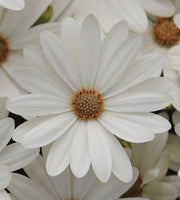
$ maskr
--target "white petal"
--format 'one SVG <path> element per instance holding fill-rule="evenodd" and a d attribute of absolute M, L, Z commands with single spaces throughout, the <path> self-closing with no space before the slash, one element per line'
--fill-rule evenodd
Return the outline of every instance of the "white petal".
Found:
<path fill-rule="evenodd" d="M 123 92 L 127 89 L 131 87 L 133 87 L 140 83 L 149 78 L 157 77 L 161 75 L 164 60 L 162 56 L 158 55 L 152 53 L 145 56 L 138 62 L 133 65 L 126 73 L 125 75 L 120 78 L 118 83 L 113 87 L 108 90 L 103 94 L 104 98 L 108 98 L 114 95 L 114 96 L 119 94 Z"/>
<path fill-rule="evenodd" d="M 54 189 L 56 189 L 56 193 L 57 191 L 59 197 L 55 199 L 61 200 L 62 197 L 62 200 L 69 199 L 71 199 L 72 195 L 72 177 L 71 179 L 72 174 L 70 169 L 68 166 L 60 175 L 51 177 L 51 181 L 53 184 Z M 58 198 L 61 197 L 60 199 Z"/>
<path fill-rule="evenodd" d="M 120 45 L 116 51 L 112 53 L 110 53 L 110 57 L 108 54 L 108 59 L 106 59 L 101 63 L 100 68 L 98 72 L 99 76 L 98 78 L 99 82 L 97 83 L 98 87 L 98 90 L 102 93 L 116 84 L 119 80 L 122 75 L 123 77 L 123 72 L 129 69 L 129 68 L 134 61 L 138 55 L 142 45 L 142 37 L 138 35 L 132 35 Z M 103 47 L 106 48 L 106 45 Z M 113 52 L 113 47 L 112 50 Z"/>
<path fill-rule="evenodd" d="M 69 164 L 70 160 L 70 154 L 71 152 L 73 139 L 74 137 L 77 133 L 77 129 L 79 125 L 79 121 L 77 121 L 74 125 L 70 126 L 72 127 L 66 131 L 59 139 L 55 141 L 50 150 L 48 155 L 46 163 L 46 167 L 47 171 L 50 176 L 55 176 L 63 172 Z"/>
<path fill-rule="evenodd" d="M 112 156 L 112 171 L 115 176 L 119 179 L 124 182 L 129 182 L 132 180 L 133 172 L 131 164 L 129 159 L 127 155 L 125 150 L 124 149 L 118 141 L 112 134 L 108 133 L 104 135 L 106 135 L 106 138 L 110 147 Z"/>
<path fill-rule="evenodd" d="M 84 176 L 87 172 L 90 166 L 89 154 L 88 147 L 87 129 L 86 122 L 80 122 L 80 124 L 78 128 L 77 133 L 74 138 L 72 145 L 70 163 L 71 169 L 74 175 L 78 178 L 80 178 Z"/>
<path fill-rule="evenodd" d="M 168 135 L 168 133 L 164 133 L 156 135 L 155 134 L 155 139 L 145 144 L 132 144 L 132 155 L 131 160 L 133 164 L 133 166 L 137 167 L 140 171 L 141 174 L 143 174 L 147 171 L 155 167 L 155 166 L 160 159 L 162 155 L 163 150 L 165 147 L 167 141 Z M 152 149 L 156 149 L 156 155 L 152 150 Z M 149 159 L 150 158 L 152 159 Z"/>
<path fill-rule="evenodd" d="M 79 60 L 80 40 L 80 25 L 72 18 L 67 18 L 63 20 L 61 24 L 61 36 L 64 43 L 68 48 L 69 52 L 70 52 L 72 57 L 73 57 L 75 63 L 78 64 L 79 64 Z"/>
<path fill-rule="evenodd" d="M 0 120 L 0 153 L 8 143 L 12 136 L 14 129 L 15 124 L 14 123 L 13 119 L 9 118 L 4 118 L 6 119 Z"/>
<path fill-rule="evenodd" d="M 39 152 L 39 149 L 28 149 L 24 148 L 21 144 L 15 143 L 14 144 L 8 145 L 0 154 L 0 162 L 2 162 L 4 164 L 8 165 L 12 172 L 13 171 L 17 170 L 21 168 L 22 168 L 27 165 L 34 160 L 37 156 Z"/>
<path fill-rule="evenodd" d="M 7 110 L 5 105 L 8 99 L 7 97 L 3 97 L 2 99 L 0 96 L 0 120 L 3 119 L 8 116 L 9 112 Z"/>
<path fill-rule="evenodd" d="M 21 85 L 22 88 L 31 93 L 49 94 L 54 96 L 58 96 L 64 99 L 70 97 L 70 99 L 72 94 L 74 94 L 68 90 L 60 84 L 59 84 L 55 81 L 45 74 L 37 70 L 33 69 L 20 69 L 22 70 L 17 70 L 14 74 L 15 79 L 18 84 Z"/>
<path fill-rule="evenodd" d="M 0 190 L 5 189 L 8 185 L 10 183 L 11 177 L 11 172 L 8 166 L 0 164 Z"/>
<path fill-rule="evenodd" d="M 81 88 L 81 86 L 78 73 L 75 65 L 73 62 L 73 61 L 67 50 L 61 40 L 54 34 L 50 32 L 46 31 L 45 31 L 41 33 L 40 37 L 43 50 L 49 61 L 51 63 L 55 70 L 64 81 L 75 91 L 80 88 Z"/>
<path fill-rule="evenodd" d="M 110 31 L 117 23 L 123 20 L 123 19 L 119 13 L 115 13 L 113 8 L 113 4 L 112 1 L 100 1 L 98 2 L 99 10 L 99 19 L 100 23 L 102 26 L 104 32 L 106 33 Z"/>
<path fill-rule="evenodd" d="M 49 177 L 46 170 L 45 165 L 43 158 L 39 155 L 38 155 L 36 159 L 27 166 L 24 169 L 26 173 L 31 179 L 32 180 L 38 183 L 46 189 L 46 191 L 47 191 L 55 197 L 55 199 L 58 199 L 59 197 L 56 190 L 55 190 L 54 186 L 51 181 L 51 177 Z"/>
<path fill-rule="evenodd" d="M 147 128 L 142 125 L 135 123 L 135 122 L 124 119 L 121 119 L 120 116 L 114 113 L 110 112 L 106 112 L 104 111 L 102 115 L 98 118 L 101 124 L 108 130 L 115 135 L 122 139 L 126 140 L 130 142 L 139 142 L 137 143 L 146 142 L 152 140 L 154 137 L 154 133 L 149 131 Z"/>
<path fill-rule="evenodd" d="M 54 114 L 60 114 L 62 113 L 71 111 L 70 99 L 69 101 L 68 101 L 62 98 L 55 96 L 43 94 L 28 94 L 13 99 L 7 102 L 7 108 L 12 112 L 20 115 L 36 117 L 37 116 L 44 116 Z"/>
<path fill-rule="evenodd" d="M 10 98 L 16 97 L 23 93 L 23 91 L 10 76 L 8 76 L 7 72 L 4 70 L 2 66 L 1 65 L 0 72 L 0 78 L 1 82 L 0 87 L 0 95 Z"/>
<path fill-rule="evenodd" d="M 172 98 L 169 96 L 168 91 L 170 94 L 170 87 L 172 86 L 171 81 L 168 80 L 163 78 L 152 78 L 146 80 L 137 86 L 128 90 L 127 91 L 112 98 L 107 99 L 105 102 L 105 109 L 108 110 L 117 112 L 149 112 L 159 110 L 167 106 L 172 102 Z M 163 87 L 167 85 L 167 88 Z"/>
<path fill-rule="evenodd" d="M 180 167 L 180 161 L 179 157 L 180 153 L 180 137 L 176 136 L 178 135 L 169 134 L 168 139 L 167 145 L 166 148 L 168 150 L 169 154 L 169 168 L 177 172 L 178 172 L 178 171 Z"/>
<path fill-rule="evenodd" d="M 180 123 L 178 123 L 175 127 L 175 131 L 178 136 L 180 136 Z"/>
<path fill-rule="evenodd" d="M 179 13 L 175 15 L 173 19 L 174 22 L 179 29 L 180 27 L 180 13 Z"/>
<path fill-rule="evenodd" d="M 23 9 L 25 5 L 24 0 L 0 0 L 0 6 L 2 6 L 9 9 L 16 10 L 22 10 Z"/>
<path fill-rule="evenodd" d="M 176 199 L 178 195 L 177 196 L 177 191 L 174 187 L 173 185 L 167 183 L 159 182 L 155 182 L 151 183 L 144 187 L 143 190 L 148 197 L 152 199 L 163 200 L 171 200 Z"/>
<path fill-rule="evenodd" d="M 5 190 L 1 190 L 0 193 L 0 199 L 3 200 L 12 200 L 9 195 Z"/>
<path fill-rule="evenodd" d="M 114 200 L 121 196 L 123 194 L 128 191 L 135 182 L 138 176 L 138 170 L 134 168 L 133 172 L 133 176 L 132 180 L 128 183 L 125 183 L 117 179 L 113 174 L 107 183 L 103 183 L 96 185 L 92 188 L 90 193 L 87 195 L 86 199 L 88 200 L 92 200 L 96 199 L 101 200 L 106 199 L 110 200 Z"/>
<path fill-rule="evenodd" d="M 173 4 L 170 0 L 139 0 L 140 2 L 140 3 L 147 12 L 153 15 L 161 17 L 170 17 L 174 14 L 175 10 L 175 6 Z"/>
<path fill-rule="evenodd" d="M 99 86 L 97 85 L 101 83 L 101 73 L 103 73 L 105 72 L 107 67 L 109 63 L 109 60 L 113 57 L 115 53 L 119 48 L 123 41 L 124 42 L 126 38 L 127 40 L 128 34 L 128 28 L 127 24 L 123 21 L 124 22 L 120 22 L 114 26 L 111 30 L 107 35 L 104 40 L 102 44 L 101 51 L 101 56 L 99 66 L 100 66 L 96 79 L 96 84 L 95 88 Z M 118 41 L 117 39 L 118 37 Z"/>
<path fill-rule="evenodd" d="M 58 32 L 59 28 L 59 23 L 55 23 L 56 22 L 52 23 L 47 23 L 40 25 L 34 27 L 29 29 L 29 30 L 23 32 L 15 36 L 9 37 L 8 40 L 10 45 L 10 49 L 16 50 L 21 49 L 22 49 L 27 45 L 40 45 L 40 39 L 39 34 L 40 36 L 41 31 L 46 30 L 51 30 L 53 32 Z"/>
<path fill-rule="evenodd" d="M 15 131 L 13 138 L 13 139 L 18 141 L 22 143 L 25 146 L 29 148 L 35 148 L 44 146 L 50 143 L 55 140 L 59 137 L 75 122 L 76 118 L 73 113 L 66 113 L 54 117 L 50 116 L 46 117 L 39 117 L 28 121 L 19 126 L 18 127 Z"/>
<path fill-rule="evenodd" d="M 99 25 L 95 17 L 91 15 L 84 20 L 81 30 L 80 45 L 80 62 L 79 69 L 81 76 L 83 87 L 88 88 L 92 88 L 96 77 L 97 69 L 98 71 L 99 59 L 100 49 L 101 45 L 100 30 Z"/>
<path fill-rule="evenodd" d="M 88 137 L 89 147 L 90 161 L 91 159 L 93 169 L 96 175 L 101 181 L 102 182 L 107 182 L 109 179 L 111 174 L 112 168 L 112 158 L 111 154 L 110 149 L 104 135 L 104 129 L 98 122 L 94 121 L 88 121 L 87 126 L 87 133 Z"/>
<path fill-rule="evenodd" d="M 174 185 L 175 189 L 176 187 L 178 191 L 178 195 L 180 196 L 180 176 L 174 175 L 167 175 L 169 176 L 165 176 L 163 179 L 163 181 L 164 181 L 173 185 Z"/>
<path fill-rule="evenodd" d="M 176 111 L 175 111 L 172 116 L 173 124 L 175 125 L 179 123 L 180 121 L 180 112 Z"/>
<path fill-rule="evenodd" d="M 115 9 L 119 12 L 122 17 L 128 24 L 130 29 L 135 32 L 140 32 L 140 33 L 144 32 L 147 28 L 148 26 L 148 22 L 147 17 L 143 9 L 136 1 L 126 0 L 127 1 L 121 0 L 114 0 L 114 6 L 116 6 Z"/>
<path fill-rule="evenodd" d="M 91 191 L 92 186 L 96 183 L 97 179 L 92 169 L 92 167 L 91 167 L 88 172 L 85 176 L 79 179 L 78 179 L 74 177 L 73 181 L 74 185 L 73 190 L 73 197 L 74 199 L 78 199 L 81 200 L 86 199 L 86 195 Z"/>
<path fill-rule="evenodd" d="M 18 174 L 13 174 L 11 182 L 8 188 L 9 191 L 16 197 L 21 200 L 23 199 L 30 200 L 34 199 L 43 200 L 55 200 L 41 185 L 34 182 L 29 178 L 26 177 Z"/>

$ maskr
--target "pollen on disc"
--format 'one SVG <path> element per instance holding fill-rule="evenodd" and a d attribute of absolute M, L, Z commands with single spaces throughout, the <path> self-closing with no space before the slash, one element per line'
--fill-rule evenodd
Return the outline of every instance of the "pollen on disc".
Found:
<path fill-rule="evenodd" d="M 93 89 L 84 89 L 83 87 L 83 89 L 75 93 L 73 98 L 72 100 L 72 104 L 75 114 L 80 118 L 84 120 L 95 119 L 101 114 L 104 108 L 103 107 L 103 102 L 102 95 L 95 90 Z"/>
<path fill-rule="evenodd" d="M 180 39 L 180 30 L 175 24 L 172 17 L 170 18 L 164 18 L 160 17 L 162 18 L 158 18 L 154 25 L 153 30 L 153 35 L 155 42 L 161 46 L 166 47 L 171 47 L 177 44 Z"/>
<path fill-rule="evenodd" d="M 0 36 L 0 64 L 1 64 L 7 60 L 9 52 L 10 51 L 8 42 L 4 37 Z"/>

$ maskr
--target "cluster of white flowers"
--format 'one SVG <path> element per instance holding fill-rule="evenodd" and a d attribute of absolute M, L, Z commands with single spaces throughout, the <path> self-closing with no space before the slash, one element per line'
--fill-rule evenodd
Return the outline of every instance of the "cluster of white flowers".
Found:
<path fill-rule="evenodd" d="M 180 47 L 180 0 L 0 0 L 0 200 L 115 200 L 119 199 L 130 200 L 176 200 L 180 195 Z"/>

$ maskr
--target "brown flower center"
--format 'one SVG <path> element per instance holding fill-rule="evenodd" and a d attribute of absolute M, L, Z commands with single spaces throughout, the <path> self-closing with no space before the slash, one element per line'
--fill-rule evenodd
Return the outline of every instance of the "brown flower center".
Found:
<path fill-rule="evenodd" d="M 154 23 L 153 32 L 154 40 L 160 45 L 164 47 L 172 47 L 172 46 L 177 44 L 180 39 L 180 30 L 175 24 L 172 17 L 170 18 L 164 18 L 160 17 L 162 18 L 158 18 L 155 24 Z"/>
<path fill-rule="evenodd" d="M 75 93 L 73 98 L 72 100 L 72 104 L 74 111 L 78 117 L 84 120 L 92 119 L 96 119 L 102 112 L 104 108 L 103 107 L 103 102 L 102 95 L 95 90 L 91 89 L 84 89 L 84 88 L 78 92 Z"/>
<path fill-rule="evenodd" d="M 9 47 L 9 45 L 7 41 L 4 37 L 0 36 L 0 64 L 1 64 L 6 61 L 10 50 Z"/>
<path fill-rule="evenodd" d="M 142 181 L 141 177 L 138 177 L 138 178 L 134 184 L 126 193 L 122 195 L 122 198 L 126 198 L 137 197 L 141 197 L 142 191 L 141 187 Z"/>

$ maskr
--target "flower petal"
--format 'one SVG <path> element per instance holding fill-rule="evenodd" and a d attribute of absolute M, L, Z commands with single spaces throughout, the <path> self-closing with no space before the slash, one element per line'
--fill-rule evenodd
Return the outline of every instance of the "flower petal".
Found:
<path fill-rule="evenodd" d="M 89 154 L 88 147 L 87 129 L 87 127 L 86 122 L 80 122 L 80 124 L 78 128 L 77 133 L 74 138 L 73 140 L 71 152 L 70 163 L 71 169 L 73 173 L 77 178 L 81 178 L 82 177 L 87 173 L 90 166 Z"/>
<path fill-rule="evenodd" d="M 77 130 L 79 125 L 79 121 L 78 120 L 75 124 L 70 127 L 59 139 L 55 141 L 50 150 L 48 155 L 46 163 L 46 167 L 47 171 L 50 176 L 55 176 L 61 173 L 66 169 L 69 164 L 70 160 L 70 154 L 71 152 L 73 139 L 76 134 L 77 134 Z"/>
<path fill-rule="evenodd" d="M 106 138 L 110 147 L 111 152 L 112 156 L 112 171 L 115 176 L 119 179 L 124 182 L 129 182 L 132 180 L 133 172 L 132 168 L 131 163 L 125 150 L 124 149 L 115 137 L 111 134 L 105 131 Z"/>
<path fill-rule="evenodd" d="M 54 68 L 54 69 L 59 75 L 74 91 L 75 91 L 82 87 L 81 86 L 79 76 L 75 65 L 69 53 L 60 39 L 54 34 L 48 31 L 43 31 L 40 36 L 42 47 L 45 54 L 49 61 L 52 65 Z"/>
<path fill-rule="evenodd" d="M 10 140 L 12 136 L 14 129 L 15 123 L 14 125 L 14 120 L 10 118 L 6 118 L 2 120 L 0 120 L 0 153 L 3 150 Z"/>
<path fill-rule="evenodd" d="M 22 175 L 17 174 L 13 174 L 11 182 L 8 188 L 9 191 L 16 197 L 21 200 L 23 199 L 30 200 L 34 199 L 43 200 L 55 200 L 41 185 L 34 182 L 29 178 L 26 177 Z"/>
<path fill-rule="evenodd" d="M 5 190 L 1 190 L 0 193 L 0 199 L 3 200 L 12 200 L 9 195 Z M 13 198 L 13 200 L 14 200 L 14 199 Z"/>
<path fill-rule="evenodd" d="M 84 20 L 81 30 L 80 45 L 80 62 L 79 69 L 81 76 L 83 87 L 88 88 L 93 88 L 93 84 L 95 80 L 97 71 L 98 70 L 99 60 L 100 49 L 101 45 L 100 30 L 99 25 L 95 17 L 91 15 Z"/>
<path fill-rule="evenodd" d="M 126 40 L 121 44 L 118 47 L 116 51 L 115 52 L 113 46 L 111 46 L 113 52 L 108 55 L 107 54 L 108 58 L 103 60 L 103 61 L 100 66 L 98 73 L 99 74 L 97 86 L 98 86 L 98 90 L 102 93 L 113 86 L 118 82 L 124 71 L 128 69 L 134 61 L 138 55 L 140 51 L 142 44 L 142 37 L 138 35 L 132 35 Z M 106 48 L 106 45 L 103 47 Z M 103 50 L 106 51 L 105 49 Z"/>
<path fill-rule="evenodd" d="M 26 147 L 31 148 L 35 148 L 44 146 L 50 143 L 55 140 L 59 137 L 64 134 L 67 129 L 76 121 L 76 118 L 73 113 L 65 113 L 54 117 L 50 116 L 44 117 L 38 117 L 28 121 L 17 127 L 14 134 L 13 139 L 21 143 Z"/>
<path fill-rule="evenodd" d="M 37 156 L 39 152 L 39 149 L 30 149 L 24 148 L 21 144 L 17 143 L 13 143 L 15 144 L 8 145 L 1 153 L 0 151 L 0 162 L 1 162 L 6 165 L 8 165 L 12 172 L 13 171 L 17 170 L 21 168 L 22 168 L 32 162 Z"/>
<path fill-rule="evenodd" d="M 71 109 L 70 101 L 68 101 L 60 97 L 50 95 L 42 94 L 28 94 L 13 99 L 7 102 L 7 106 L 10 111 L 17 114 L 26 116 L 30 116 L 34 117 L 39 116 L 43 116 L 55 114 L 59 114 L 67 112 L 69 112 Z"/>
<path fill-rule="evenodd" d="M 129 27 L 132 31 L 142 33 L 146 30 L 148 26 L 148 22 L 146 14 L 142 7 L 135 1 L 127 0 L 126 1 L 122 0 L 113 0 L 115 9 L 118 10 L 115 12 L 119 12 L 123 19 L 127 22 Z"/>
<path fill-rule="evenodd" d="M 9 9 L 16 10 L 22 10 L 23 9 L 25 5 L 24 0 L 0 0 L 0 6 L 2 6 Z"/>
<path fill-rule="evenodd" d="M 175 10 L 175 6 L 173 4 L 170 0 L 139 0 L 140 3 L 145 10 L 149 13 L 156 16 L 163 17 L 170 17 L 174 14 Z"/>
<path fill-rule="evenodd" d="M 10 183 L 11 177 L 11 172 L 8 166 L 0 164 L 0 190 L 5 189 L 8 185 Z"/>
<path fill-rule="evenodd" d="M 103 113 L 98 119 L 103 126 L 109 131 L 113 134 L 120 138 L 130 142 L 140 143 L 142 142 L 146 142 L 152 140 L 154 137 L 154 133 L 150 131 L 145 127 L 132 121 L 130 121 L 126 119 L 121 119 L 120 116 L 115 113 L 109 112 L 104 111 Z"/>
<path fill-rule="evenodd" d="M 110 149 L 104 135 L 104 129 L 98 122 L 94 121 L 88 121 L 87 126 L 87 132 L 89 145 L 89 149 L 90 161 L 91 159 L 93 169 L 96 175 L 101 181 L 102 182 L 107 182 L 109 179 L 111 174 L 112 168 L 112 158 L 111 154 Z"/>

